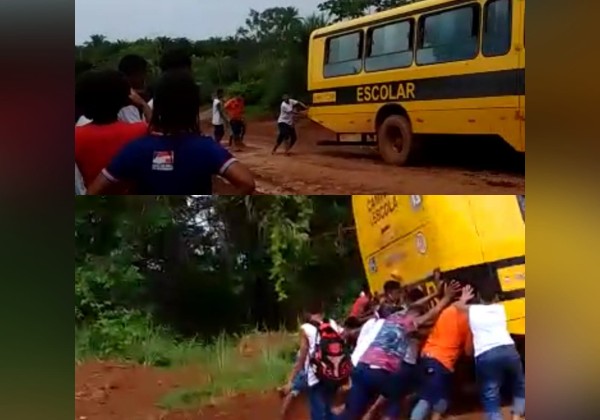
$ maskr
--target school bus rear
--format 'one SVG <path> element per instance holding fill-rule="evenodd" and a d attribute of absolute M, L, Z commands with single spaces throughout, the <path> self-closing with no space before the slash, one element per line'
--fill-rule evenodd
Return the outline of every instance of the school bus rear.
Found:
<path fill-rule="evenodd" d="M 313 97 L 308 115 L 312 120 L 336 133 L 337 140 L 322 144 L 370 144 L 366 138 L 373 136 L 383 159 L 389 163 L 400 165 L 409 163 L 418 149 L 418 135 L 470 135 L 500 137 L 518 151 L 525 152 L 525 48 L 524 25 L 525 0 L 423 0 L 386 11 L 339 23 L 313 31 L 309 43 L 308 88 Z M 341 135 L 361 132 L 361 142 L 341 142 Z"/>
<path fill-rule="evenodd" d="M 440 269 L 444 278 L 471 284 L 478 288 L 490 288 L 498 293 L 506 308 L 510 333 L 519 336 L 525 336 L 525 196 L 505 195 L 353 195 L 353 208 L 359 246 L 369 284 L 372 290 L 381 291 L 385 282 L 394 276 L 402 278 L 404 285 L 421 288 L 431 294 L 435 289 L 432 279 L 434 269 Z"/>

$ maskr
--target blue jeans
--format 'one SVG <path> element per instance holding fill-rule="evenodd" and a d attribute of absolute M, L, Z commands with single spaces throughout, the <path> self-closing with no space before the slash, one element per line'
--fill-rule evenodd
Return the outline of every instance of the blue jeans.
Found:
<path fill-rule="evenodd" d="M 494 348 L 483 353 L 476 357 L 475 362 L 477 380 L 479 388 L 481 401 L 488 420 L 502 420 L 501 407 L 501 401 L 500 388 L 508 382 L 511 387 L 513 398 L 513 413 L 524 416 L 525 412 L 525 378 L 520 356 L 514 345 L 505 345 Z"/>
<path fill-rule="evenodd" d="M 420 385 L 419 400 L 411 414 L 411 420 L 424 420 L 432 409 L 436 413 L 444 414 L 448 406 L 448 396 L 452 383 L 452 372 L 445 367 L 442 363 L 433 358 L 423 357 L 420 361 Z"/>
<path fill-rule="evenodd" d="M 308 396 L 311 420 L 333 420 L 334 416 L 331 410 L 335 394 L 335 390 L 326 388 L 326 387 L 319 383 L 308 388 Z"/>
<path fill-rule="evenodd" d="M 337 417 L 337 420 L 360 420 L 367 412 L 372 402 L 380 395 L 386 397 L 385 416 L 392 418 L 399 418 L 401 411 L 401 397 L 405 394 L 410 391 L 410 378 L 413 373 L 412 366 L 407 367 L 403 365 L 399 373 L 391 373 L 382 369 L 374 369 L 363 363 L 359 363 L 354 370 L 352 376 L 352 386 L 347 396 L 344 412 Z"/>

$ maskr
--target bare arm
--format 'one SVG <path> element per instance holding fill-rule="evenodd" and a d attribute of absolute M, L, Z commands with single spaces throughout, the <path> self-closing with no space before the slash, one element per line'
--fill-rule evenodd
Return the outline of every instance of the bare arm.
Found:
<path fill-rule="evenodd" d="M 142 106 L 142 110 L 145 121 L 149 123 L 152 119 L 152 112 L 153 114 L 152 108 L 147 104 L 149 103 L 144 102 L 144 103 Z"/>
<path fill-rule="evenodd" d="M 448 285 L 444 287 L 444 295 L 437 304 L 433 308 L 423 315 L 416 318 L 415 323 L 417 328 L 437 318 L 442 311 L 444 309 L 450 304 L 460 289 L 458 282 L 453 281 Z"/>
<path fill-rule="evenodd" d="M 408 305 L 410 309 L 411 308 L 418 307 L 427 304 L 433 300 L 439 297 L 436 293 L 432 295 L 426 296 Z"/>
<path fill-rule="evenodd" d="M 217 109 L 225 124 L 229 125 L 229 120 L 227 115 L 221 102 L 219 102 L 217 106 Z"/>
<path fill-rule="evenodd" d="M 132 102 L 136 105 L 142 108 L 143 115 L 146 121 L 150 122 L 152 118 L 152 109 L 144 99 L 133 89 L 131 89 L 129 97 Z"/>
<path fill-rule="evenodd" d="M 252 173 L 246 166 L 241 163 L 236 161 L 229 166 L 222 175 L 226 179 L 235 187 L 239 190 L 241 195 L 250 195 L 254 193 L 256 188 L 255 181 L 254 177 Z"/>
<path fill-rule="evenodd" d="M 295 363 L 291 371 L 287 381 L 287 387 L 291 389 L 291 384 L 296 375 L 304 368 L 304 365 L 309 352 L 309 344 L 308 339 L 303 329 L 300 333 L 300 347 L 299 354 Z"/>
<path fill-rule="evenodd" d="M 87 195 L 93 195 L 110 194 L 115 188 L 120 183 L 109 180 L 103 173 L 100 173 L 87 189 Z"/>

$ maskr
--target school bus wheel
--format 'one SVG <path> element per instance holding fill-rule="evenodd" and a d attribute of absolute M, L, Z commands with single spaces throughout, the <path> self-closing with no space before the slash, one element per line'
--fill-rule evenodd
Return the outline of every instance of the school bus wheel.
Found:
<path fill-rule="evenodd" d="M 409 163 L 414 156 L 415 152 L 415 144 L 410 122 L 406 116 L 394 114 L 386 117 L 382 124 L 378 127 L 377 134 L 377 140 L 379 151 L 384 161 L 388 163 L 401 166 Z"/>

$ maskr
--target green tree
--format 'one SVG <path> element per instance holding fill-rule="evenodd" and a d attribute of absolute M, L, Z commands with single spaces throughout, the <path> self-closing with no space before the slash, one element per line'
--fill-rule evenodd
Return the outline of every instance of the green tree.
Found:
<path fill-rule="evenodd" d="M 327 0 L 317 6 L 321 12 L 324 12 L 331 16 L 335 22 L 359 17 L 374 12 L 382 11 L 412 2 L 411 0 Z"/>

